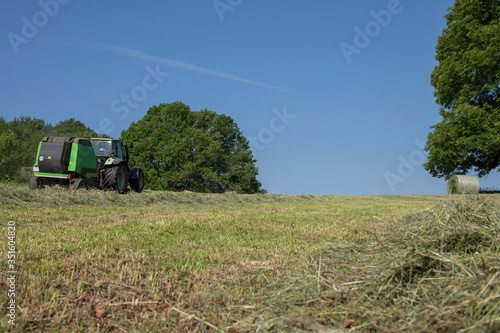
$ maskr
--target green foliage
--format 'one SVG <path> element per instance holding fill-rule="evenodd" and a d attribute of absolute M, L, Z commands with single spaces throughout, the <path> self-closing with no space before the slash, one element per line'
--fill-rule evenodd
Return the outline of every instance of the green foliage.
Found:
<path fill-rule="evenodd" d="M 3 118 L 0 118 L 0 126 L 1 130 L 0 135 L 0 174 L 4 179 L 9 180 L 13 177 L 13 170 L 19 169 L 20 165 L 19 160 L 15 158 L 14 154 L 10 152 L 17 149 L 16 138 L 12 131 L 2 124 Z"/>
<path fill-rule="evenodd" d="M 262 192 L 260 183 L 256 178 L 258 172 L 247 141 L 231 118 L 206 109 L 192 112 L 188 106 L 180 102 L 175 102 L 151 107 L 143 118 L 136 123 L 132 123 L 128 130 L 122 132 L 122 139 L 133 142 L 134 146 L 130 150 L 132 164 L 143 168 L 147 180 L 146 184 L 149 188 L 166 190 L 220 193 L 228 191 L 235 191 L 241 193 L 255 193 Z"/>
<path fill-rule="evenodd" d="M 438 40 L 436 58 L 439 62 L 431 76 L 431 83 L 435 88 L 436 102 L 441 105 L 440 113 L 443 120 L 432 127 L 434 131 L 429 134 L 425 150 L 429 152 L 428 161 L 423 165 L 433 176 L 448 178 L 455 173 L 463 174 L 473 170 L 481 177 L 500 166 L 500 0 L 457 0 L 446 16 L 447 26 Z"/>
<path fill-rule="evenodd" d="M 0 161 L 1 180 L 18 180 L 20 176 L 20 171 L 21 167 L 28 167 L 33 165 L 39 141 L 52 129 L 51 125 L 47 125 L 44 121 L 39 119 L 21 116 L 8 123 L 2 118 L 0 126 L 1 130 L 0 139 L 0 152 L 1 156 Z"/>
<path fill-rule="evenodd" d="M 53 129 L 50 133 L 51 136 L 55 136 L 76 137 L 87 138 L 98 137 L 99 135 L 93 130 L 89 128 L 79 121 L 74 118 L 71 118 L 67 120 L 61 121 L 55 125 Z"/>

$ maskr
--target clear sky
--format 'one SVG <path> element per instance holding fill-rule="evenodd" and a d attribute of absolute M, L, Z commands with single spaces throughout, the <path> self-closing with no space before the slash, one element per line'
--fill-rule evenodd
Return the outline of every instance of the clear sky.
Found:
<path fill-rule="evenodd" d="M 133 122 L 140 120 L 151 106 L 180 100 L 195 110 L 206 108 L 232 117 L 251 143 L 259 170 L 259 179 L 268 192 L 290 194 L 446 194 L 446 180 L 432 178 L 422 167 L 425 157 L 422 148 L 432 125 L 441 121 L 429 77 L 435 65 L 435 44 L 446 23 L 444 17 L 453 0 L 374 0 L 346 1 L 265 0 L 102 1 L 52 0 L 26 1 L 3 1 L 0 13 L 0 72 L 0 115 L 9 120 L 22 115 L 39 118 L 54 124 L 63 119 L 76 118 L 95 130 L 116 137 Z M 481 180 L 481 187 L 500 186 L 500 176 L 495 172 L 485 180 Z"/>

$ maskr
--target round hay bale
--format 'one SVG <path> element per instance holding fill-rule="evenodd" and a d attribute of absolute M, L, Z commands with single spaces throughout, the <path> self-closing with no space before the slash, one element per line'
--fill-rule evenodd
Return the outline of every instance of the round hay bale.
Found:
<path fill-rule="evenodd" d="M 454 175 L 450 177 L 448 182 L 447 187 L 448 194 L 478 194 L 480 189 L 479 181 L 476 177 L 472 176 L 458 175 Z"/>

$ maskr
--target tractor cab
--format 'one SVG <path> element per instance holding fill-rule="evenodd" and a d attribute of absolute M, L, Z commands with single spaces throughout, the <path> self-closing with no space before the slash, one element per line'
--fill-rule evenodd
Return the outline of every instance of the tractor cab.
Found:
<path fill-rule="evenodd" d="M 126 148 L 126 144 L 124 145 L 121 140 L 116 140 L 105 138 L 92 138 L 91 141 L 96 157 L 101 163 L 103 165 L 111 162 L 116 159 L 128 162 L 128 152 Z"/>

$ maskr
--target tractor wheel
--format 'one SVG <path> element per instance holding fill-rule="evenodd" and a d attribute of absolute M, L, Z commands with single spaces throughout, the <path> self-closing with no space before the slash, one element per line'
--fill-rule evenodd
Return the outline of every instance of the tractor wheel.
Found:
<path fill-rule="evenodd" d="M 32 176 L 29 181 L 29 185 L 30 189 L 34 190 L 36 189 L 40 189 L 44 188 L 44 179 L 41 178 L 36 176 Z"/>
<path fill-rule="evenodd" d="M 82 178 L 77 178 L 70 181 L 70 188 L 73 190 L 81 190 L 79 189 L 85 190 L 88 188 L 86 183 L 84 179 Z"/>
<path fill-rule="evenodd" d="M 104 186 L 105 188 L 117 190 L 121 194 L 126 193 L 128 186 L 127 187 L 128 180 L 128 176 L 127 169 L 125 165 L 122 164 L 117 166 L 113 166 L 105 169 L 104 182 Z"/>
<path fill-rule="evenodd" d="M 135 167 L 131 170 L 131 174 L 130 185 L 133 191 L 140 193 L 143 191 L 144 187 L 144 173 L 142 169 L 137 167 Z"/>

